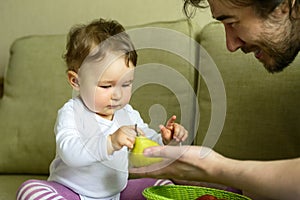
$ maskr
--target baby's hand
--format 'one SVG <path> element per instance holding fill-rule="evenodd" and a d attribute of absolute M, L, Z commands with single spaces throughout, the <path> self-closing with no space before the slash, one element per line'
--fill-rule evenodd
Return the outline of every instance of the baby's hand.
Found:
<path fill-rule="evenodd" d="M 174 114 L 168 121 L 167 120 L 166 126 L 160 125 L 160 128 L 163 139 L 164 144 L 167 144 L 174 139 L 175 139 L 176 142 L 181 142 L 186 140 L 188 136 L 188 132 L 182 125 L 175 123 L 176 117 Z"/>
<path fill-rule="evenodd" d="M 135 130 L 135 126 L 123 126 L 118 129 L 118 130 L 108 137 L 108 153 L 111 154 L 115 151 L 121 150 L 120 149 L 124 146 L 126 146 L 131 149 L 133 148 L 135 141 L 136 134 Z"/>

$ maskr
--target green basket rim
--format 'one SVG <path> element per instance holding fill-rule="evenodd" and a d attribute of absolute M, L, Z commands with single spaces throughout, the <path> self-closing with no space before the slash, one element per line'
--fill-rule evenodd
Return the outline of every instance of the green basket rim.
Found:
<path fill-rule="evenodd" d="M 213 193 L 219 193 L 226 194 L 230 196 L 232 196 L 233 197 L 229 199 L 232 199 L 237 198 L 245 200 L 251 200 L 250 198 L 243 195 L 232 192 L 219 189 L 206 187 L 198 186 L 179 185 L 163 185 L 161 186 L 152 186 L 144 189 L 144 190 L 142 193 L 144 197 L 148 199 L 148 198 L 152 199 L 161 200 L 173 200 L 175 199 L 166 197 L 153 193 L 154 192 L 164 188 L 168 187 L 168 189 L 177 189 L 175 190 L 182 189 L 187 189 L 202 190 L 209 191 Z"/>

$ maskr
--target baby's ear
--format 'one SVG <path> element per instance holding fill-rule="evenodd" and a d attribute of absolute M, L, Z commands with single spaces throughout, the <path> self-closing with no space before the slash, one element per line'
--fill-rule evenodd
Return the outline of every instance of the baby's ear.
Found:
<path fill-rule="evenodd" d="M 74 90 L 79 91 L 80 85 L 78 79 L 78 74 L 76 72 L 72 71 L 68 71 L 67 73 L 68 77 L 68 81 L 70 85 L 71 85 Z"/>

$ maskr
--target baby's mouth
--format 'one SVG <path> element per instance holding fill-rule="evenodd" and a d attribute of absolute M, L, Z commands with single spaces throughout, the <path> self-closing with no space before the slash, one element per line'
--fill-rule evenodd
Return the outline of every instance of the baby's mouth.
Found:
<path fill-rule="evenodd" d="M 108 108 L 112 109 L 116 109 L 120 107 L 120 105 L 109 105 Z"/>

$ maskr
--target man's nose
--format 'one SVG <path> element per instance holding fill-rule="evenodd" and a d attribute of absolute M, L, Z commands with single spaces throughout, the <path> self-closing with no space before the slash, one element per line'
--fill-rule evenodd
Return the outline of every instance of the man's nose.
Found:
<path fill-rule="evenodd" d="M 232 27 L 229 26 L 231 25 L 224 25 L 225 27 L 226 39 L 226 43 L 227 49 L 231 52 L 233 52 L 237 50 L 245 44 L 245 42 L 238 37 L 235 31 Z"/>

